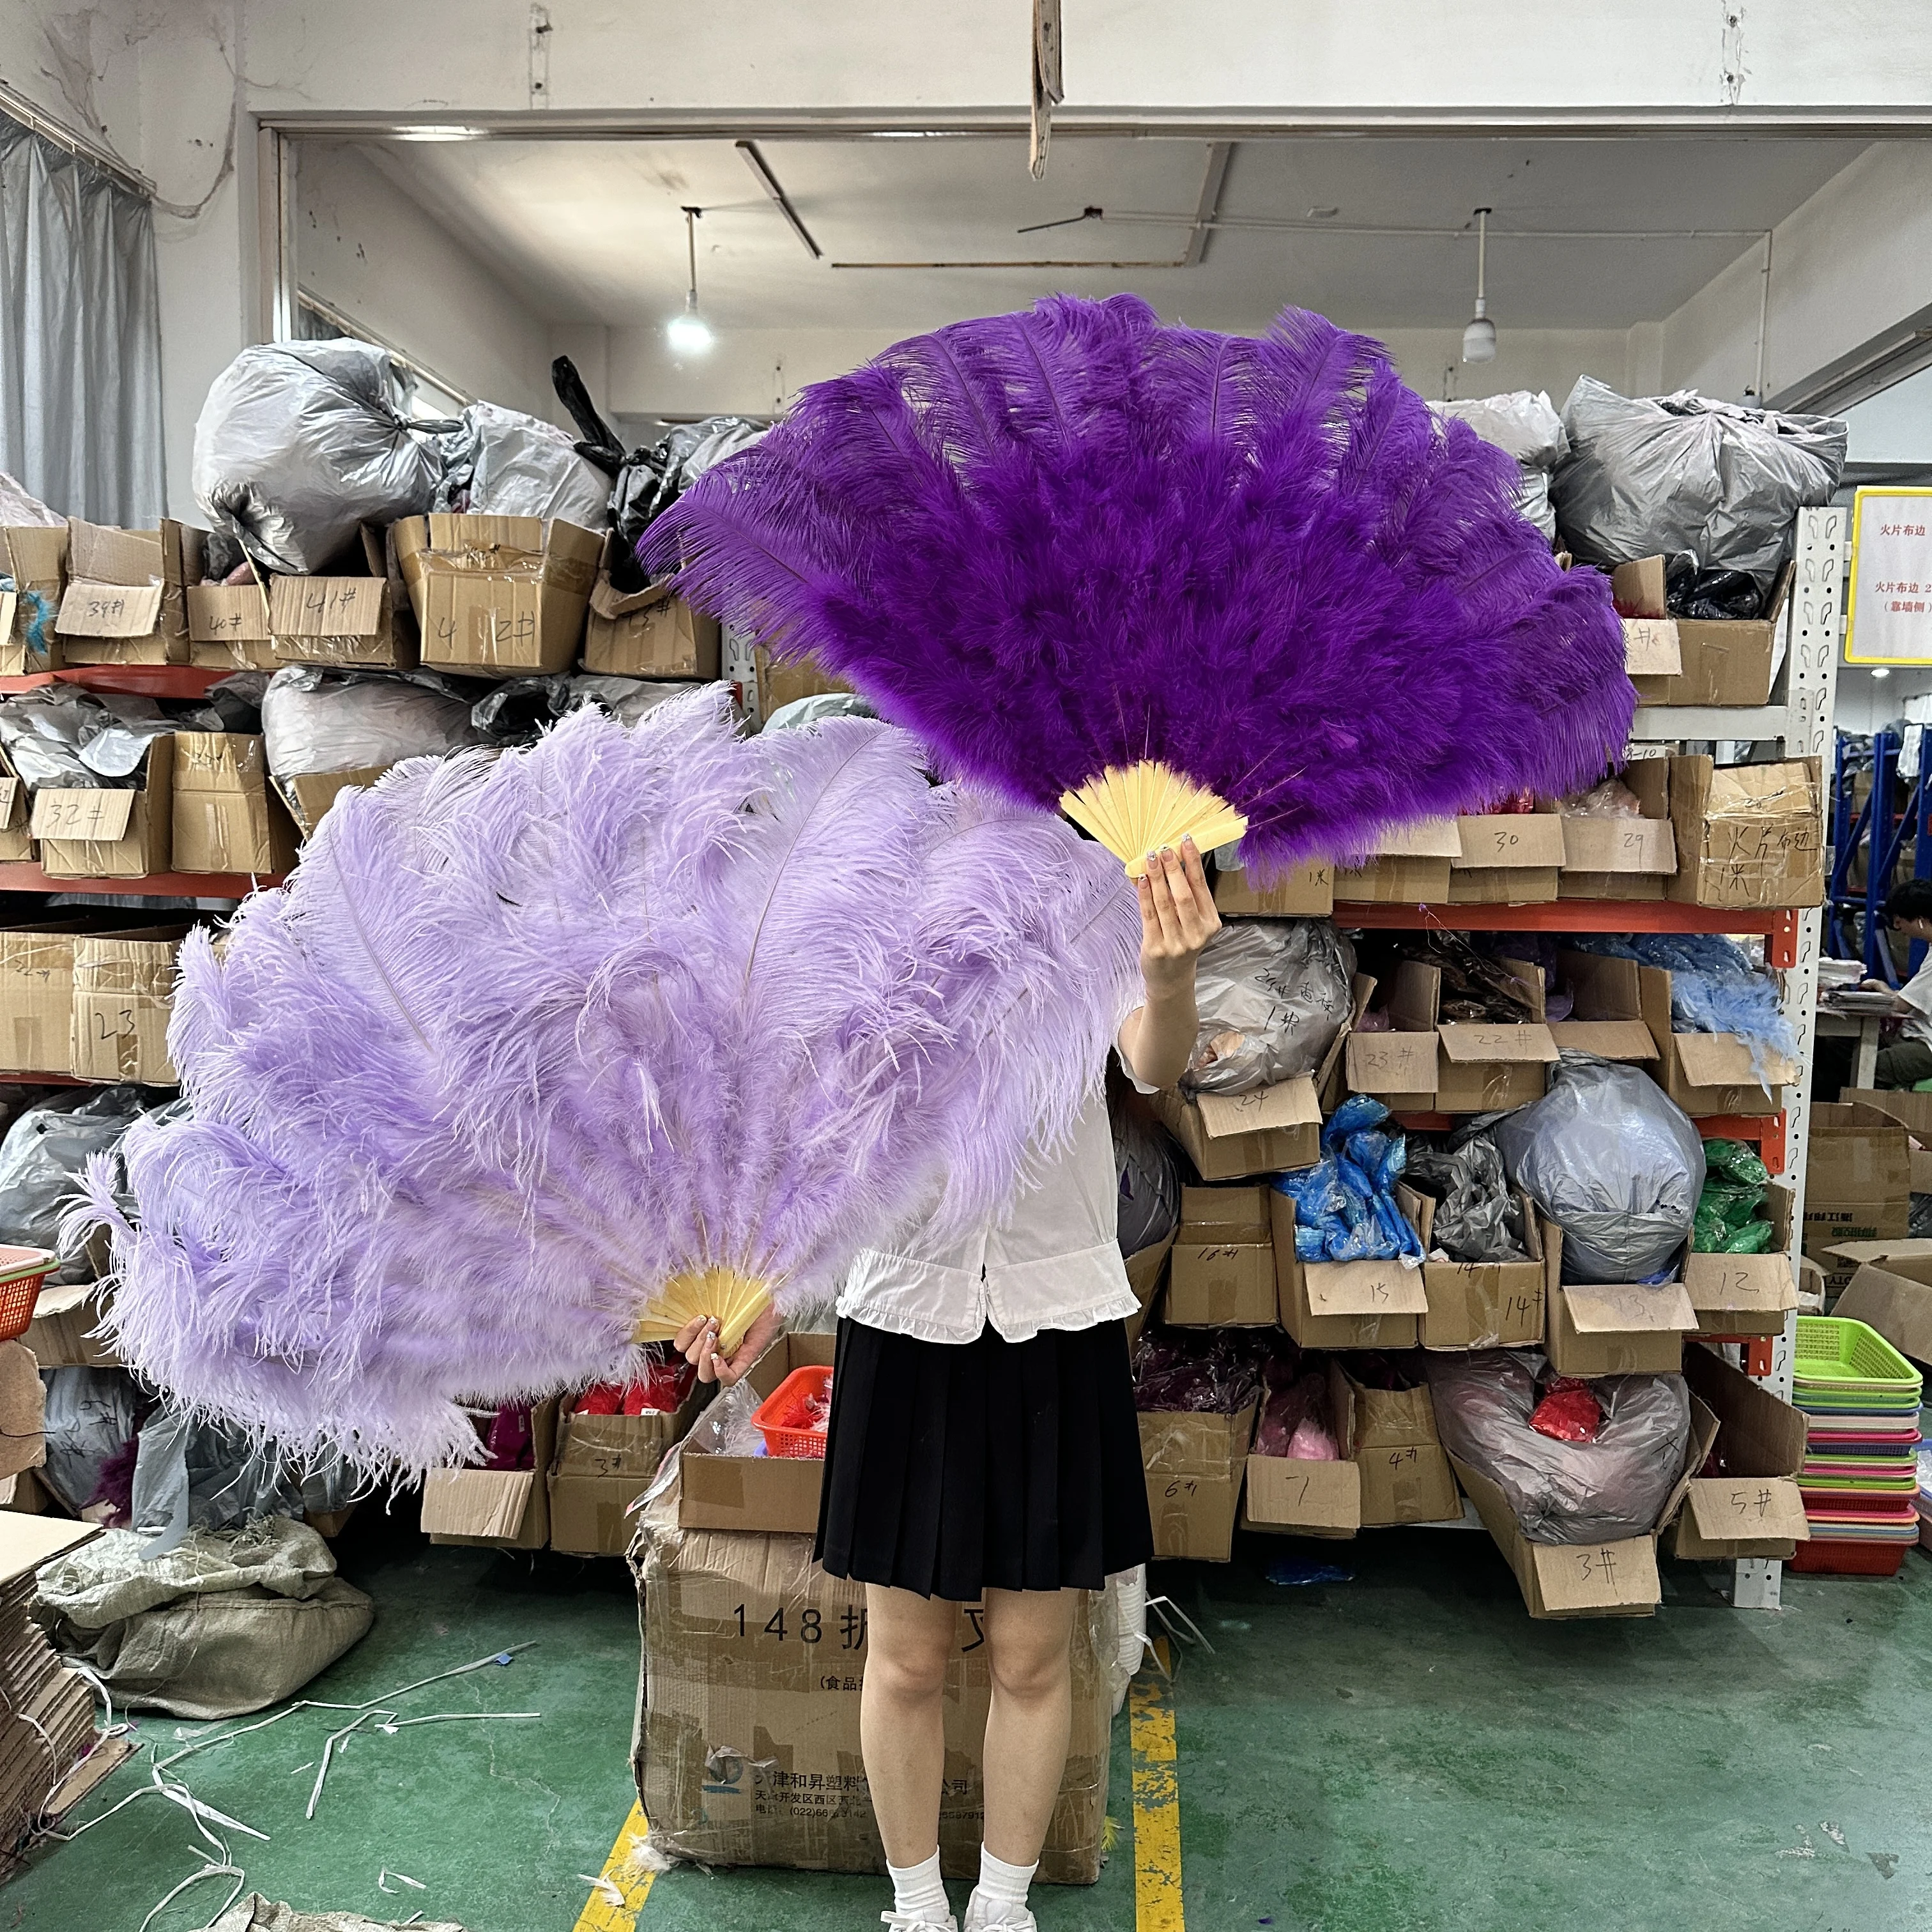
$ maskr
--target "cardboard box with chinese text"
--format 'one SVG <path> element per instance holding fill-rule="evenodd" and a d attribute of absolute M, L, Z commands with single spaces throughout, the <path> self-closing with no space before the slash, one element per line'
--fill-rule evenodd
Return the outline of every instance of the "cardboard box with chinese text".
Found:
<path fill-rule="evenodd" d="M 1265 887 L 1252 880 L 1244 870 L 1231 864 L 1218 870 L 1214 889 L 1216 907 L 1223 916 L 1324 917 L 1332 914 L 1334 902 L 1334 870 L 1323 862 L 1300 866 Z"/>
<path fill-rule="evenodd" d="M 1810 758 L 1718 768 L 1708 756 L 1683 756 L 1670 760 L 1670 791 L 1678 866 L 1666 890 L 1671 900 L 1726 909 L 1780 909 L 1816 906 L 1823 900 L 1823 832 L 1819 760 Z"/>

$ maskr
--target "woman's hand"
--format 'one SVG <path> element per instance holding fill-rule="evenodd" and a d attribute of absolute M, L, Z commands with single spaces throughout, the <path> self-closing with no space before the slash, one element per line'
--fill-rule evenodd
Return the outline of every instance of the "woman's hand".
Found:
<path fill-rule="evenodd" d="M 775 1304 L 768 1303 L 746 1331 L 737 1348 L 728 1358 L 719 1353 L 717 1346 L 721 1327 L 716 1318 L 698 1318 L 685 1325 L 675 1339 L 675 1346 L 698 1370 L 699 1382 L 730 1387 L 741 1380 L 778 1336 L 784 1322 Z"/>
<path fill-rule="evenodd" d="M 1205 879 L 1203 862 L 1191 836 L 1183 840 L 1178 851 L 1168 847 L 1148 856 L 1147 871 L 1136 883 L 1143 929 L 1141 959 L 1144 981 L 1152 999 L 1192 990 L 1196 965 L 1202 951 L 1222 923 Z"/>

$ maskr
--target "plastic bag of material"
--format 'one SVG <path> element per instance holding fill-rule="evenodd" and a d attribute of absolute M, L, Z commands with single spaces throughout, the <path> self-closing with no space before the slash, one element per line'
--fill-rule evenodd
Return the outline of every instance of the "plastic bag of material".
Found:
<path fill-rule="evenodd" d="M 1453 1261 L 1461 1264 L 1518 1262 L 1529 1258 L 1520 1204 L 1510 1188 L 1500 1153 L 1489 1134 L 1481 1132 L 1442 1148 L 1410 1145 L 1406 1176 L 1410 1185 L 1436 1199 L 1430 1232 L 1432 1243 Z"/>
<path fill-rule="evenodd" d="M 1114 1110 L 1111 1124 L 1118 1192 L 1117 1228 L 1118 1243 L 1124 1256 L 1131 1256 L 1166 1240 L 1178 1225 L 1180 1176 L 1173 1144 L 1164 1132 L 1124 1109 Z"/>
<path fill-rule="evenodd" d="M 1686 390 L 1663 398 L 1628 399 L 1587 375 L 1579 379 L 1562 412 L 1570 450 L 1554 472 L 1551 491 L 1562 539 L 1579 561 L 1606 566 L 1656 554 L 1689 554 L 1698 568 L 1741 570 L 1767 588 L 1786 559 L 1797 510 L 1828 502 L 1838 488 L 1846 455 L 1848 426 L 1838 418 L 1787 414 L 1720 401 Z"/>
<path fill-rule="evenodd" d="M 1694 1226 L 1693 1248 L 1698 1252 L 1754 1253 L 1768 1250 L 1774 1229 L 1764 1213 L 1770 1176 L 1760 1156 L 1742 1142 L 1717 1137 L 1706 1141 L 1706 1178 L 1700 1194 Z"/>
<path fill-rule="evenodd" d="M 868 718 L 877 717 L 877 711 L 865 700 L 853 693 L 824 692 L 796 699 L 777 708 L 763 724 L 765 730 L 798 728 L 830 718 L 850 717 Z"/>
<path fill-rule="evenodd" d="M 1642 1282 L 1661 1275 L 1690 1234 L 1706 1169 L 1703 1147 L 1694 1123 L 1641 1069 L 1567 1050 L 1562 1054 L 1544 1098 L 1502 1117 L 1492 1129 L 1510 1178 L 1562 1232 L 1562 1279 L 1572 1282 Z"/>
<path fill-rule="evenodd" d="M 63 1366 L 44 1371 L 45 1465 L 38 1472 L 48 1490 L 63 1507 L 76 1516 L 94 1498 L 105 1466 L 133 1438 L 146 1403 L 128 1371 L 110 1367 Z"/>
<path fill-rule="evenodd" d="M 1420 1238 L 1397 1206 L 1394 1190 L 1406 1169 L 1406 1150 L 1404 1136 L 1385 1128 L 1389 1112 L 1381 1102 L 1358 1094 L 1345 1100 L 1322 1130 L 1323 1157 L 1316 1166 L 1279 1175 L 1273 1186 L 1294 1202 L 1296 1257 L 1304 1262 L 1422 1257 Z"/>
<path fill-rule="evenodd" d="M 385 767 L 411 757 L 443 754 L 482 740 L 471 722 L 470 703 L 415 679 L 368 673 L 330 671 L 315 667 L 284 667 L 272 676 L 262 697 L 260 716 L 269 769 L 278 776 Z"/>
<path fill-rule="evenodd" d="M 1180 1085 L 1186 1093 L 1239 1094 L 1316 1070 L 1349 1014 L 1354 955 L 1352 946 L 1324 920 L 1244 920 L 1225 926 L 1210 938 L 1200 958 L 1196 977 L 1198 1029 L 1194 1054 Z"/>
<path fill-rule="evenodd" d="M 64 526 L 68 520 L 43 502 L 7 472 L 0 470 L 0 529 L 28 526 L 52 527 Z"/>
<path fill-rule="evenodd" d="M 1522 514 L 1538 526 L 1546 538 L 1554 539 L 1556 526 L 1550 500 L 1549 474 L 1568 452 L 1568 440 L 1562 420 L 1546 393 L 1523 392 L 1431 404 L 1438 415 L 1466 421 L 1483 438 L 1517 459 L 1522 479 L 1518 501 Z"/>
<path fill-rule="evenodd" d="M 632 724 L 659 705 L 692 693 L 697 688 L 688 682 L 652 681 L 602 674 L 558 675 L 509 680 L 494 685 L 470 710 L 471 722 L 478 732 L 500 742 L 531 743 L 550 724 L 590 704 L 626 724 Z"/>
<path fill-rule="evenodd" d="M 562 520 L 600 533 L 608 526 L 611 490 L 610 476 L 580 454 L 566 432 L 538 418 L 488 401 L 478 401 L 463 410 L 458 429 L 439 440 L 442 471 L 434 506 L 440 511 Z"/>
<path fill-rule="evenodd" d="M 1269 1340 L 1263 1330 L 1149 1329 L 1142 1336 L 1132 1360 L 1136 1410 L 1144 1413 L 1174 1412 L 1237 1414 L 1260 1394 L 1269 1352 Z"/>
<path fill-rule="evenodd" d="M 120 1084 L 74 1096 L 58 1095 L 35 1104 L 20 1114 L 0 1143 L 0 1242 L 58 1250 L 61 1216 L 92 1155 L 110 1151 L 144 1109 L 140 1088 Z M 50 1285 L 91 1281 L 94 1271 L 82 1256 L 65 1262 L 47 1278 Z"/>
<path fill-rule="evenodd" d="M 720 416 L 674 427 L 655 444 L 630 454 L 616 476 L 612 500 L 612 518 L 620 539 L 612 571 L 613 586 L 623 595 L 644 588 L 646 579 L 634 561 L 635 546 L 644 530 L 708 470 L 758 441 L 769 426 L 734 416 Z"/>
<path fill-rule="evenodd" d="M 353 540 L 361 523 L 384 524 L 430 509 L 441 466 L 427 432 L 447 430 L 447 422 L 413 423 L 393 406 L 389 352 L 354 338 L 255 346 L 243 350 L 212 385 L 196 424 L 191 477 L 195 497 L 215 528 L 238 535 L 256 561 L 278 574 L 317 572 Z"/>
<path fill-rule="evenodd" d="M 152 1556 L 177 1547 L 191 1529 L 223 1530 L 278 1515 L 298 1518 L 304 1509 L 301 1471 L 274 1444 L 251 1442 L 244 1431 L 191 1417 L 170 1406 L 148 1419 L 142 1426 L 133 1480 L 133 1526 L 152 1538 L 143 1553 Z"/>
<path fill-rule="evenodd" d="M 1682 1472 L 1690 1430 L 1688 1390 L 1681 1375 L 1633 1375 L 1593 1378 L 1588 1386 L 1604 1412 L 1594 1441 L 1559 1440 L 1530 1427 L 1545 1361 L 1539 1352 L 1496 1350 L 1467 1354 L 1432 1353 L 1426 1357 L 1426 1372 L 1438 1433 L 1448 1451 L 1499 1484 L 1527 1540 L 1544 1544 L 1577 1544 L 1648 1535 Z"/>

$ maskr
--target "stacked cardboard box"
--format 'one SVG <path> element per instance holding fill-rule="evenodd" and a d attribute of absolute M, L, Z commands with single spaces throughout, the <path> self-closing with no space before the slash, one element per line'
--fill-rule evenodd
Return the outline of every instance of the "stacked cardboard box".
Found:
<path fill-rule="evenodd" d="M 67 580 L 56 626 L 64 663 L 186 664 L 190 657 L 185 588 L 200 580 L 203 532 L 166 519 L 157 530 L 127 530 L 94 525 L 76 518 L 70 520 Z"/>
<path fill-rule="evenodd" d="M 1562 1231 L 1546 1220 L 1539 1227 L 1546 1272 L 1546 1351 L 1551 1366 L 1558 1375 L 1586 1378 L 1633 1373 L 1674 1373 L 1681 1370 L 1685 1339 L 1699 1328 L 1699 1317 L 1682 1281 L 1663 1282 L 1564 1284 L 1562 1280 Z"/>
<path fill-rule="evenodd" d="M 1670 900 L 1730 910 L 1794 908 L 1819 905 L 1823 898 L 1823 829 L 1820 761 L 1815 758 L 1719 768 L 1708 756 L 1685 756 L 1670 760 L 1670 794 L 1678 866 L 1666 889 Z"/>
<path fill-rule="evenodd" d="M 285 874 L 294 864 L 297 830 L 281 796 L 270 787 L 263 737 L 238 734 L 181 733 L 174 737 L 172 835 L 173 869 L 183 872 L 235 873 L 259 876 Z"/>
<path fill-rule="evenodd" d="M 124 926 L 97 913 L 0 930 L 0 1066 L 13 1074 L 51 1073 L 111 1081 L 127 1078 L 166 1084 L 176 1078 L 165 1051 L 176 964 L 184 926 Z"/>
<path fill-rule="evenodd" d="M 1252 1400 L 1235 1415 L 1198 1412 L 1143 1412 L 1138 1416 L 1142 1460 L 1157 1557 L 1226 1562 L 1229 1558 L 1246 1457 L 1255 1429 L 1258 1405 Z"/>
<path fill-rule="evenodd" d="M 421 1526 L 432 1543 L 488 1546 L 524 1550 L 542 1549 L 549 1540 L 548 1492 L 545 1477 L 556 1448 L 557 1401 L 552 1398 L 534 1406 L 531 1414 L 532 1452 L 531 1467 L 508 1471 L 470 1468 L 433 1470 L 424 1480 Z"/>
<path fill-rule="evenodd" d="M 175 739 L 164 735 L 150 742 L 136 789 L 41 787 L 34 796 L 31 824 L 44 868 L 50 875 L 74 878 L 138 878 L 168 872 L 171 863 Z"/>
<path fill-rule="evenodd" d="M 360 530 L 358 548 L 348 568 L 332 575 L 278 577 L 268 589 L 268 628 L 276 662 L 407 670 L 419 663 L 417 623 L 397 560 L 394 543 L 367 524 Z"/>
<path fill-rule="evenodd" d="M 1171 1258 L 1166 1320 L 1176 1326 L 1273 1326 L 1276 1324 L 1277 1295 L 1268 1185 L 1182 1187 L 1180 1226 Z"/>
<path fill-rule="evenodd" d="M 1846 1243 L 1899 1242 L 1909 1234 L 1912 1174 L 1909 1130 L 1893 1114 L 1862 1102 L 1813 1105 L 1803 1209 L 1802 1250 L 1823 1269 L 1827 1300 L 1848 1286 L 1855 1264 L 1838 1250 Z"/>
<path fill-rule="evenodd" d="M 1558 877 L 1558 898 L 1621 900 L 1660 899 L 1676 868 L 1676 842 L 1670 814 L 1668 759 L 1662 758 L 1634 758 L 1620 776 L 1622 783 L 1636 797 L 1641 814 L 1638 818 L 1564 816 L 1564 860 Z"/>
<path fill-rule="evenodd" d="M 1665 600 L 1666 559 L 1654 556 L 1620 565 L 1612 573 L 1612 590 L 1618 609 L 1626 614 L 1627 664 L 1642 703 L 1682 706 L 1757 706 L 1769 701 L 1776 633 L 1794 578 L 1794 566 L 1786 564 L 1759 618 L 1718 621 L 1670 617 Z M 1632 638 L 1633 626 L 1642 627 L 1640 638 Z M 1643 653 L 1630 662 L 1633 650 Z"/>
<path fill-rule="evenodd" d="M 716 1386 L 695 1385 L 676 1412 L 596 1416 L 566 1411 L 558 1419 L 556 1452 L 548 1475 L 550 1549 L 584 1555 L 622 1555 L 632 1540 L 632 1513 L 674 1444 L 683 1438 Z"/>
<path fill-rule="evenodd" d="M 10 526 L 0 530 L 0 573 L 12 577 L 16 590 L 0 602 L 0 676 L 32 674 L 60 668 L 64 662 L 56 624 L 65 583 L 69 531 L 64 524 L 51 526 Z"/>
<path fill-rule="evenodd" d="M 394 526 L 391 537 L 421 635 L 422 662 L 427 666 L 474 675 L 509 676 L 562 673 L 574 664 L 584 638 L 586 609 L 604 547 L 604 538 L 560 519 L 440 514 L 404 520 Z"/>
<path fill-rule="evenodd" d="M 611 566 L 620 539 L 611 536 L 589 597 L 584 652 L 584 668 L 589 673 L 655 680 L 716 680 L 722 667 L 722 633 L 716 620 L 704 616 L 673 593 L 669 580 L 661 580 L 628 594 L 616 591 L 611 581 Z"/>

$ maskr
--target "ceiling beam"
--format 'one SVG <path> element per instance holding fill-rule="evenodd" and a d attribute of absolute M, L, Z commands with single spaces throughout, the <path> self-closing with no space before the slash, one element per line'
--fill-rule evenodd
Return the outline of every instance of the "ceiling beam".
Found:
<path fill-rule="evenodd" d="M 1182 260 L 1183 266 L 1197 267 L 1204 261 L 1219 208 L 1222 187 L 1234 143 L 1224 141 L 1209 144 L 1207 164 L 1191 232 Z"/>
<path fill-rule="evenodd" d="M 735 144 L 764 190 L 814 260 L 822 259 L 822 250 L 802 221 L 754 141 L 740 139 Z"/>

